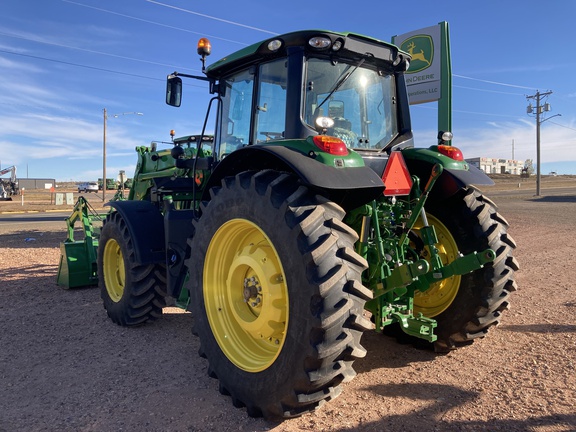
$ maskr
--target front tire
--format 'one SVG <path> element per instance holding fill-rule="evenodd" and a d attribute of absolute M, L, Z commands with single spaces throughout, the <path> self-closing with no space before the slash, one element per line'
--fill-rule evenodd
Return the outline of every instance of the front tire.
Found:
<path fill-rule="evenodd" d="M 371 291 L 362 286 L 359 275 L 367 266 L 364 259 L 355 253 L 353 248 L 357 234 L 342 222 L 345 213 L 340 207 L 313 193 L 289 175 L 268 170 L 257 172 L 246 172 L 224 179 L 221 187 L 211 189 L 212 200 L 202 206 L 202 216 L 195 224 L 195 236 L 189 241 L 192 256 L 186 264 L 190 273 L 189 287 L 194 321 L 194 330 L 201 342 L 200 354 L 207 358 L 209 374 L 219 379 L 221 393 L 230 395 L 235 406 L 246 406 L 249 415 L 277 419 L 293 417 L 314 409 L 340 394 L 340 385 L 354 377 L 353 361 L 366 355 L 359 338 L 372 324 L 362 316 L 364 303 L 371 298 Z"/>
<path fill-rule="evenodd" d="M 122 326 L 132 326 L 155 320 L 162 316 L 162 310 L 165 305 L 166 289 L 166 269 L 164 264 L 155 264 L 141 265 L 135 262 L 135 253 L 126 222 L 118 212 L 112 212 L 107 217 L 103 225 L 99 241 L 98 254 L 98 275 L 102 301 L 110 319 L 115 323 Z"/>

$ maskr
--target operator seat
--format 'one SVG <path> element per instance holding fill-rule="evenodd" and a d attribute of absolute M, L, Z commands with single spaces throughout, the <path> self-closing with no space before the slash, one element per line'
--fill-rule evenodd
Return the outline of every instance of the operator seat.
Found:
<path fill-rule="evenodd" d="M 338 101 L 330 102 L 328 113 L 329 117 L 333 119 L 334 123 L 333 132 L 334 136 L 343 140 L 347 147 L 354 147 L 357 142 L 357 135 L 352 130 L 352 125 L 350 121 L 344 117 L 344 104 Z"/>

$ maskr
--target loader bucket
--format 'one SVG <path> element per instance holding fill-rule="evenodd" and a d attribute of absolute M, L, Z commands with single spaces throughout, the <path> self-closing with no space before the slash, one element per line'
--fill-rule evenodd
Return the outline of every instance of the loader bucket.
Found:
<path fill-rule="evenodd" d="M 61 242 L 60 246 L 61 252 L 57 283 L 65 289 L 87 286 L 98 285 L 97 264 L 93 259 L 97 252 L 97 244 L 91 245 L 84 241 L 76 241 L 72 242 Z M 92 253 L 87 249 L 91 247 L 94 249 Z"/>
<path fill-rule="evenodd" d="M 61 254 L 57 279 L 57 284 L 66 289 L 87 286 L 93 286 L 98 284 L 97 267 L 97 259 L 98 239 L 101 227 L 93 223 L 101 224 L 105 216 L 97 213 L 90 205 L 84 197 L 79 197 L 71 215 L 65 220 L 68 230 L 68 235 L 65 241 L 60 243 Z M 83 240 L 74 240 L 76 222 L 81 222 L 84 238 Z"/>

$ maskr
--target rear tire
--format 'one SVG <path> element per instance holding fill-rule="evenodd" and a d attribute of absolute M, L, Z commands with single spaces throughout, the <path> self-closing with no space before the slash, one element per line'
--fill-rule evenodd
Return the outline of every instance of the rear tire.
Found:
<path fill-rule="evenodd" d="M 165 306 L 166 286 L 166 267 L 161 264 L 140 265 L 136 263 L 134 249 L 128 230 L 127 224 L 118 212 L 112 212 L 107 217 L 103 225 L 99 239 L 98 256 L 98 275 L 102 301 L 110 319 L 117 324 L 123 326 L 132 326 L 155 320 L 162 316 L 162 310 Z"/>
<path fill-rule="evenodd" d="M 340 394 L 340 385 L 355 377 L 352 362 L 366 354 L 359 341 L 363 332 L 372 326 L 363 316 L 364 302 L 372 297 L 371 291 L 361 285 L 360 276 L 367 264 L 354 250 L 357 234 L 342 222 L 345 213 L 340 207 L 300 185 L 297 179 L 289 175 L 268 170 L 257 172 L 246 172 L 224 179 L 221 187 L 211 189 L 212 200 L 202 206 L 202 217 L 195 223 L 195 235 L 189 242 L 192 255 L 186 263 L 190 273 L 189 286 L 195 331 L 201 340 L 200 355 L 207 358 L 209 375 L 220 380 L 220 392 L 231 396 L 234 406 L 247 408 L 248 415 L 277 419 L 292 417 L 311 411 Z"/>
<path fill-rule="evenodd" d="M 437 320 L 438 324 L 436 331 L 438 338 L 434 345 L 436 352 L 445 352 L 458 347 L 470 344 L 477 338 L 486 336 L 489 328 L 496 325 L 500 322 L 502 312 L 509 308 L 509 294 L 517 289 L 514 272 L 520 268 L 512 253 L 517 245 L 508 233 L 508 223 L 497 211 L 496 205 L 475 188 L 469 186 L 447 200 L 439 202 L 428 202 L 426 207 L 429 218 L 440 220 L 442 227 L 436 229 L 444 234 L 439 236 L 440 244 L 455 242 L 457 249 L 464 255 L 489 248 L 497 253 L 494 261 L 473 272 L 456 277 L 456 282 L 447 279 L 447 296 L 454 299 L 442 305 L 442 301 L 434 302 L 434 295 L 438 301 L 441 294 L 433 289 L 416 296 L 414 302 L 415 313 L 421 312 Z M 436 307 L 428 307 L 430 300 Z"/>

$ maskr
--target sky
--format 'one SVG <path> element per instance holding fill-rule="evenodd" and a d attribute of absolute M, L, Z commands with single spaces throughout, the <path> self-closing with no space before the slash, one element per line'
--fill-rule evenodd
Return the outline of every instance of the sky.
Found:
<path fill-rule="evenodd" d="M 573 75 L 576 65 L 574 53 L 576 0 L 516 0 L 471 2 L 458 0 L 348 1 L 313 2 L 301 0 L 278 3 L 261 0 L 205 2 L 179 0 L 1 0 L 0 5 L 0 168 L 16 165 L 19 178 L 53 178 L 59 181 L 92 181 L 102 177 L 104 108 L 107 112 L 106 169 L 109 179 L 123 170 L 132 178 L 137 158 L 134 148 L 155 141 L 170 141 L 169 131 L 173 128 L 178 136 L 200 133 L 210 95 L 205 82 L 186 80 L 181 108 L 165 105 L 165 77 L 173 71 L 201 75 L 201 64 L 195 50 L 199 37 L 209 37 L 213 53 L 207 60 L 208 64 L 244 47 L 281 33 L 309 29 L 326 29 L 343 32 L 355 32 L 391 42 L 393 36 L 432 26 L 444 21 L 449 23 L 453 79 L 453 144 L 463 151 L 465 158 L 486 157 L 536 161 L 536 119 L 525 111 L 531 95 L 552 91 L 544 101 L 552 106 L 541 124 L 541 173 L 576 174 L 576 80 Z M 427 147 L 436 143 L 438 110 L 436 102 L 411 106 L 416 147 Z"/>

